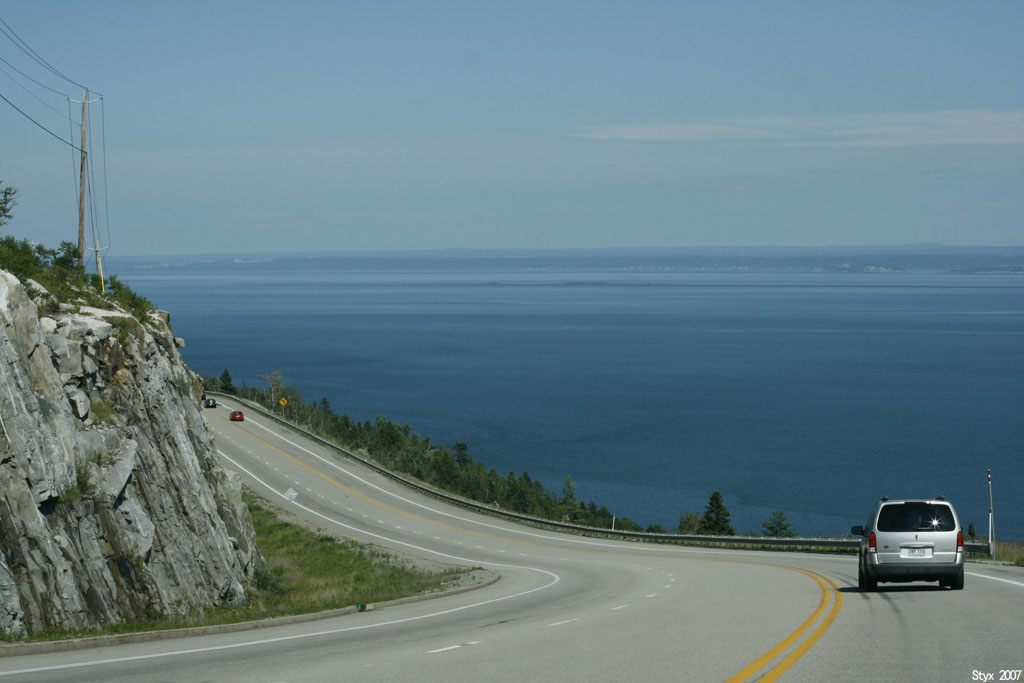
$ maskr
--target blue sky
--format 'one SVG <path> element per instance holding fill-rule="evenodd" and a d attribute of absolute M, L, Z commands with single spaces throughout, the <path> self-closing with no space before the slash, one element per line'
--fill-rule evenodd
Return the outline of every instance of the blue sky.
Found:
<path fill-rule="evenodd" d="M 634 246 L 892 244 L 917 243 L 1021 245 L 1024 234 L 1024 2 L 290 2 L 25 2 L 3 3 L 0 18 L 37 53 L 64 75 L 105 98 L 90 107 L 98 233 L 117 255 L 185 253 L 462 248 L 554 248 Z M 14 220 L 2 230 L 51 245 L 77 236 L 76 163 L 71 150 L 0 100 L 0 178 L 20 191 Z M 0 93 L 50 131 L 78 143 L 65 95 L 80 99 L 82 89 L 44 71 L 5 35 L 0 39 Z M 43 90 L 14 68 L 58 91 Z"/>

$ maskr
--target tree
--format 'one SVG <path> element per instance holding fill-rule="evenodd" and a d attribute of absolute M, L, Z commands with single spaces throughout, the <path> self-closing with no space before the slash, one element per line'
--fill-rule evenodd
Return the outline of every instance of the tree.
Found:
<path fill-rule="evenodd" d="M 271 400 L 271 409 L 273 410 L 284 391 L 283 377 L 279 371 L 275 371 L 268 375 L 260 375 L 260 378 L 268 382 L 270 388 Z"/>
<path fill-rule="evenodd" d="M 457 464 L 461 466 L 468 465 L 471 461 L 471 457 L 469 456 L 467 443 L 462 442 L 456 442 L 453 447 L 454 455 Z"/>
<path fill-rule="evenodd" d="M 233 387 L 231 374 L 226 367 L 221 374 L 219 379 L 220 381 L 222 390 L 228 393 L 235 393 L 235 388 Z"/>
<path fill-rule="evenodd" d="M 680 517 L 677 532 L 684 535 L 694 535 L 701 534 L 702 519 L 696 512 L 689 511 L 683 513 Z"/>
<path fill-rule="evenodd" d="M 970 521 L 967 534 L 972 541 L 976 538 L 976 529 L 974 521 Z"/>
<path fill-rule="evenodd" d="M 730 524 L 730 514 L 723 501 L 722 494 L 718 491 L 713 491 L 709 498 L 701 524 L 701 533 L 709 535 L 735 535 L 736 533 Z"/>
<path fill-rule="evenodd" d="M 579 504 L 576 498 L 575 485 L 570 476 L 567 476 L 563 485 L 562 492 L 562 496 L 560 500 L 567 517 L 566 521 L 573 521 L 577 519 L 579 515 Z"/>
<path fill-rule="evenodd" d="M 17 191 L 16 189 L 8 186 L 4 186 L 1 178 L 0 180 L 0 228 L 7 223 L 12 217 L 11 210 L 16 203 L 15 198 Z"/>
<path fill-rule="evenodd" d="M 790 538 L 798 536 L 798 533 L 793 529 L 791 523 L 787 520 L 783 510 L 779 509 L 773 512 L 769 519 L 762 522 L 763 532 L 765 536 L 771 537 Z"/>

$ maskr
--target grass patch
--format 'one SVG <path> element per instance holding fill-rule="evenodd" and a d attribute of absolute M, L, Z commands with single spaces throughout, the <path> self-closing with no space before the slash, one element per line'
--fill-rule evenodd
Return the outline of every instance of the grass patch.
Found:
<path fill-rule="evenodd" d="M 266 569 L 257 572 L 254 583 L 248 590 L 249 605 L 237 607 L 217 607 L 178 617 L 148 619 L 129 623 L 113 624 L 97 629 L 47 630 L 29 637 L 17 638 L 0 631 L 0 642 L 34 642 L 242 622 L 280 616 L 310 613 L 362 604 L 375 603 L 439 590 L 465 570 L 453 569 L 438 573 L 413 570 L 406 567 L 394 557 L 374 547 L 316 532 L 282 519 L 281 514 L 262 498 L 246 489 L 243 495 L 253 520 L 257 544 L 268 563 Z"/>
<path fill-rule="evenodd" d="M 1024 566 L 1024 543 L 1018 542 L 1002 542 L 997 539 L 996 544 L 996 560 L 1011 563 L 1017 566 Z"/>
<path fill-rule="evenodd" d="M 276 511 L 260 498 L 246 491 L 245 497 L 257 534 L 257 544 L 267 560 L 267 569 L 258 576 L 251 606 L 265 616 L 305 613 L 354 605 L 385 601 L 440 589 L 452 577 L 450 573 L 428 573 L 408 569 L 389 555 L 372 547 L 322 533 L 316 533 L 281 519 Z"/>

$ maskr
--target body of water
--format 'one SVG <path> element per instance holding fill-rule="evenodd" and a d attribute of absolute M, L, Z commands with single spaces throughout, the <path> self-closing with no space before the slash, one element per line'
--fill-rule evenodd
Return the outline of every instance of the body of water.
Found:
<path fill-rule="evenodd" d="M 721 491 L 737 532 L 761 532 L 761 522 L 781 508 L 801 535 L 838 535 L 863 522 L 879 497 L 948 497 L 981 535 L 987 532 L 987 468 L 993 469 L 997 538 L 1024 538 L 1024 280 L 1020 275 L 971 275 L 927 271 L 885 273 L 675 268 L 634 262 L 524 259 L 292 257 L 114 263 L 119 278 L 172 314 L 175 334 L 186 339 L 183 357 L 193 370 L 216 377 L 227 367 L 236 384 L 265 385 L 260 377 L 276 370 L 310 402 L 326 396 L 335 410 L 362 422 L 382 415 L 446 446 L 463 440 L 474 458 L 501 472 L 526 472 L 556 493 L 570 474 L 580 497 L 644 525 L 658 522 L 673 531 L 683 511 L 702 512 L 712 490 Z"/>

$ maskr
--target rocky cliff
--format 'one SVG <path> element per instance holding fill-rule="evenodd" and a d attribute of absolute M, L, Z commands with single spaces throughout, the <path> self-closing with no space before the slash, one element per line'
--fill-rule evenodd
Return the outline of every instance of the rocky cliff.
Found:
<path fill-rule="evenodd" d="M 23 284 L 0 269 L 0 630 L 9 633 L 35 633 L 48 628 L 79 628 L 162 615 L 193 613 L 214 605 L 244 603 L 245 587 L 262 561 L 254 544 L 251 520 L 241 500 L 241 481 L 218 466 L 199 402 L 201 388 L 196 377 L 182 362 L 165 313 L 152 312 L 141 321 L 111 305 L 109 310 L 61 305 L 61 312 L 41 316 Z"/>

